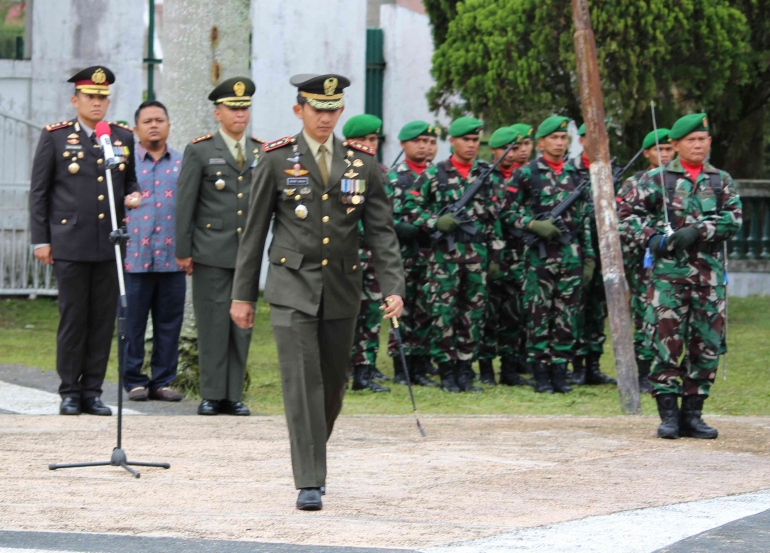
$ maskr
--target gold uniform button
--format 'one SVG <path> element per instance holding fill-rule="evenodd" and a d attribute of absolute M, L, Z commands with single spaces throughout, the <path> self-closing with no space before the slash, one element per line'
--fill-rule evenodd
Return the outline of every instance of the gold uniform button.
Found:
<path fill-rule="evenodd" d="M 206 228 L 209 229 L 211 228 L 211 224 L 210 223 L 206 225 Z"/>
<path fill-rule="evenodd" d="M 322 200 L 324 201 L 328 200 L 329 197 L 328 194 L 323 194 L 322 196 Z"/>
<path fill-rule="evenodd" d="M 99 219 L 104 219 L 105 215 L 106 214 L 100 213 L 98 216 Z"/>
<path fill-rule="evenodd" d="M 99 165 L 103 164 L 103 158 L 102 160 L 101 158 L 97 160 L 97 164 Z"/>
<path fill-rule="evenodd" d="M 328 237 L 325 237 L 323 240 L 323 244 L 329 244 L 330 240 Z"/>
<path fill-rule="evenodd" d="M 99 176 L 97 179 L 97 182 L 103 182 L 104 178 L 103 176 Z"/>
<path fill-rule="evenodd" d="M 99 195 L 98 198 L 99 201 L 103 201 L 105 198 L 105 196 L 103 195 Z"/>
<path fill-rule="evenodd" d="M 61 224 L 65 224 L 67 223 L 67 219 L 62 219 L 61 222 Z"/>
<path fill-rule="evenodd" d="M 301 195 L 298 194 L 294 197 L 295 201 L 300 201 L 301 199 Z"/>
<path fill-rule="evenodd" d="M 242 181 L 243 180 L 243 176 L 238 176 L 238 181 Z"/>
<path fill-rule="evenodd" d="M 237 232 L 240 233 L 242 232 L 242 228 L 238 227 L 240 228 L 237 228 Z"/>
<path fill-rule="evenodd" d="M 324 216 L 322 219 L 323 223 L 328 223 L 330 219 L 329 216 Z"/>
<path fill-rule="evenodd" d="M 222 172 L 221 174 L 221 171 L 217 171 L 216 174 L 216 176 L 221 176 Z"/>
<path fill-rule="evenodd" d="M 280 261 L 282 264 L 286 262 L 286 258 L 284 257 L 285 258 L 281 258 Z"/>
<path fill-rule="evenodd" d="M 244 193 L 238 193 L 237 198 L 242 199 L 244 195 L 242 194 Z"/>
<path fill-rule="evenodd" d="M 352 270 L 356 270 L 357 269 L 357 265 L 353 265 L 352 268 Z"/>
<path fill-rule="evenodd" d="M 242 216 L 243 212 L 242 210 L 238 210 L 237 213 L 238 216 Z"/>
<path fill-rule="evenodd" d="M 323 261 L 322 259 L 322 266 L 324 266 L 328 265 L 328 259 L 324 259 Z"/>

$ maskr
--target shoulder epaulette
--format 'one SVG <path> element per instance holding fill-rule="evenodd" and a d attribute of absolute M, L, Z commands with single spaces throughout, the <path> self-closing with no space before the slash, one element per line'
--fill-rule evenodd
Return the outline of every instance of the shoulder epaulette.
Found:
<path fill-rule="evenodd" d="M 281 138 L 265 144 L 263 146 L 263 151 L 267 152 L 283 147 L 292 143 L 295 139 L 291 136 L 286 136 Z"/>
<path fill-rule="evenodd" d="M 250 139 L 261 144 L 264 144 L 265 142 L 265 141 L 254 136 L 251 136 Z"/>
<path fill-rule="evenodd" d="M 207 134 L 191 140 L 191 143 L 196 144 L 203 141 L 213 138 L 213 134 Z"/>
<path fill-rule="evenodd" d="M 345 140 L 342 145 L 366 153 L 370 155 L 374 155 L 375 151 L 371 148 L 363 144 L 353 140 Z"/>
<path fill-rule="evenodd" d="M 110 124 L 129 131 L 133 133 L 133 129 L 127 125 L 119 122 L 111 122 L 108 124 Z"/>
<path fill-rule="evenodd" d="M 50 132 L 56 130 L 63 128 L 65 128 L 73 125 L 74 124 L 70 121 L 61 121 L 63 122 L 59 122 L 51 124 L 45 126 L 45 129 Z"/>

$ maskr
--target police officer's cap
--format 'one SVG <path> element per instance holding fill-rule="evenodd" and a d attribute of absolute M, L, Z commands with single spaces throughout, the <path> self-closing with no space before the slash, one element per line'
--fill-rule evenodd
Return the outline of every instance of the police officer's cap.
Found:
<path fill-rule="evenodd" d="M 256 86 L 253 81 L 245 77 L 234 77 L 225 80 L 215 87 L 207 98 L 216 105 L 221 104 L 233 108 L 246 108 L 251 106 L 252 97 L 256 90 Z"/>
<path fill-rule="evenodd" d="M 92 66 L 81 70 L 80 70 L 67 81 L 75 84 L 75 89 L 85 94 L 106 96 L 110 95 L 109 85 L 115 83 L 115 77 L 113 72 L 104 66 Z"/>
<path fill-rule="evenodd" d="M 343 90 L 350 85 L 349 79 L 343 76 L 335 74 L 325 74 L 321 75 L 313 74 L 299 74 L 294 76 L 290 79 L 290 83 L 294 86 L 298 88 L 299 95 L 305 99 L 307 103 L 316 109 L 332 111 L 341 109 L 344 105 L 344 95 Z"/>

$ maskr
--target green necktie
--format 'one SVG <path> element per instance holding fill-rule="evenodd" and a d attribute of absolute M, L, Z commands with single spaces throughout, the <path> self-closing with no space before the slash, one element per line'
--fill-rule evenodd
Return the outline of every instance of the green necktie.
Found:
<path fill-rule="evenodd" d="M 242 169 L 245 163 L 245 159 L 243 154 L 243 150 L 241 146 L 240 142 L 236 142 L 236 146 L 237 154 L 236 160 L 239 170 L 243 170 Z"/>
<path fill-rule="evenodd" d="M 329 174 L 325 156 L 327 151 L 325 145 L 321 144 L 318 150 L 319 157 L 318 161 L 318 165 L 321 175 L 324 186 L 328 186 Z"/>

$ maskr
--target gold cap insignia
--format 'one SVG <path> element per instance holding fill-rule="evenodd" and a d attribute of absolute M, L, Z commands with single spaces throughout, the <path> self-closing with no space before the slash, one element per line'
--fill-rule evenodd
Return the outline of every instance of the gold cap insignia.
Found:
<path fill-rule="evenodd" d="M 326 96 L 330 96 L 334 95 L 336 89 L 338 84 L 338 79 L 334 77 L 329 77 L 324 82 L 324 93 Z"/>
<path fill-rule="evenodd" d="M 245 92 L 246 86 L 243 82 L 239 81 L 234 84 L 233 89 L 234 92 L 237 97 L 239 97 L 243 96 Z"/>
<path fill-rule="evenodd" d="M 531 128 L 528 131 L 527 136 L 531 136 L 533 134 L 534 130 L 535 129 Z"/>
<path fill-rule="evenodd" d="M 92 82 L 95 84 L 103 84 L 106 80 L 106 76 L 103 70 L 104 69 L 98 68 L 93 74 L 91 78 Z"/>
<path fill-rule="evenodd" d="M 708 127 L 708 121 L 706 117 L 705 116 L 702 120 L 703 128 Z"/>
<path fill-rule="evenodd" d="M 567 122 L 565 121 L 563 121 L 560 126 L 561 128 L 565 128 L 567 126 Z"/>

